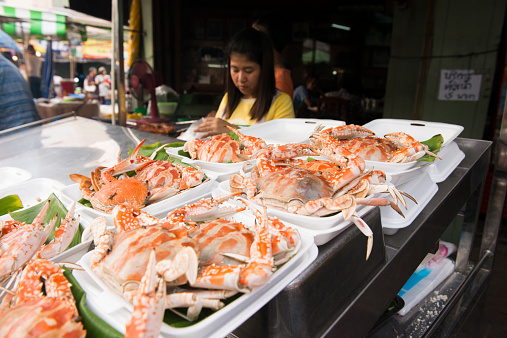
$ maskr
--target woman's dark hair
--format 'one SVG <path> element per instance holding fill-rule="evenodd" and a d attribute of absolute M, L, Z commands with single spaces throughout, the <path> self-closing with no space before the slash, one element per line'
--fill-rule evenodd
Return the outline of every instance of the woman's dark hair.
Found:
<path fill-rule="evenodd" d="M 229 119 L 242 98 L 242 94 L 234 84 L 230 72 L 230 62 L 231 54 L 237 53 L 245 56 L 250 61 L 258 63 L 261 68 L 257 98 L 250 111 L 250 117 L 255 120 L 259 120 L 268 113 L 274 96 L 276 92 L 274 72 L 274 68 L 273 53 L 270 40 L 266 34 L 251 28 L 247 28 L 235 34 L 229 42 L 225 50 L 228 65 L 227 88 L 228 100 L 225 112 L 225 117 Z"/>
<path fill-rule="evenodd" d="M 30 54 L 35 54 L 36 52 L 33 45 L 29 44 L 27 47 L 27 52 Z"/>

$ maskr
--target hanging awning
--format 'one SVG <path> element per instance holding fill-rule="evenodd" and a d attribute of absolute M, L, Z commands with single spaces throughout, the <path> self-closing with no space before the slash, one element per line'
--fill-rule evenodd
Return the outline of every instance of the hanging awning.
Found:
<path fill-rule="evenodd" d="M 0 17 L 12 18 L 17 20 L 5 20 L 9 22 L 2 22 L 2 29 L 11 36 L 22 37 L 29 35 L 52 36 L 65 36 L 66 30 L 66 16 L 53 11 L 45 10 L 38 11 L 25 8 L 0 5 Z"/>

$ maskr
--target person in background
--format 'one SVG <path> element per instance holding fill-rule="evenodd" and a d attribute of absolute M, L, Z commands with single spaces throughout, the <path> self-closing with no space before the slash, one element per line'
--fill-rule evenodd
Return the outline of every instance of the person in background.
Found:
<path fill-rule="evenodd" d="M 228 66 L 228 73 L 226 87 L 226 92 L 214 117 L 208 115 L 201 124 L 196 128 L 194 132 L 203 133 L 203 137 L 230 132 L 227 126 L 236 128 L 240 125 L 249 125 L 280 118 L 294 118 L 294 110 L 290 96 L 276 89 L 275 84 L 273 54 L 272 46 L 267 35 L 253 28 L 247 28 L 234 35 L 225 50 Z"/>
<path fill-rule="evenodd" d="M 294 97 L 293 102 L 297 117 L 307 117 L 311 116 L 311 112 L 317 111 L 317 101 L 320 96 L 320 91 L 318 88 L 318 78 L 313 75 L 308 75 L 305 80 L 305 84 L 297 87 L 294 92 Z"/>
<path fill-rule="evenodd" d="M 272 43 L 274 59 L 274 70 L 275 74 L 276 88 L 283 92 L 287 93 L 292 99 L 294 95 L 294 88 L 290 69 L 286 68 L 281 55 L 286 46 L 290 42 L 292 32 L 291 25 L 282 13 L 272 11 L 261 14 L 253 23 L 252 27 L 267 34 Z"/>
<path fill-rule="evenodd" d="M 111 86 L 111 79 L 109 74 L 107 74 L 106 68 L 101 66 L 98 70 L 98 75 L 95 77 L 95 81 L 98 85 L 98 89 L 99 100 L 101 104 L 105 103 L 106 96 L 108 96 L 108 93 Z"/>
<path fill-rule="evenodd" d="M 84 91 L 87 93 L 88 99 L 98 99 L 99 97 L 99 90 L 98 86 L 96 82 L 97 69 L 94 67 L 90 67 L 89 69 L 89 73 L 84 80 L 83 87 L 84 87 Z"/>
<path fill-rule="evenodd" d="M 41 82 L 41 71 L 43 60 L 37 56 L 33 45 L 29 44 L 26 50 L 25 60 L 26 67 L 26 71 L 32 95 L 36 99 L 42 97 Z"/>
<path fill-rule="evenodd" d="M 41 119 L 38 113 L 28 84 L 16 66 L 10 61 L 2 55 L 0 55 L 0 130 L 11 128 Z"/>

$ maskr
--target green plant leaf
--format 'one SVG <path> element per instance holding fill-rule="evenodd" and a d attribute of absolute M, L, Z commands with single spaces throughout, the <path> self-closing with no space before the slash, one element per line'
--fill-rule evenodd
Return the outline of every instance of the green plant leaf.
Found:
<path fill-rule="evenodd" d="M 18 195 L 9 195 L 0 199 L 0 216 L 7 214 L 7 213 L 15 211 L 23 208 L 22 202 L 21 201 Z"/>
<path fill-rule="evenodd" d="M 10 213 L 10 215 L 15 221 L 28 223 L 32 223 L 35 218 L 40 212 L 48 200 L 51 201 L 44 221 L 46 224 L 50 222 L 55 215 L 59 215 L 55 226 L 48 238 L 45 244 L 49 243 L 54 237 L 55 229 L 59 227 L 61 223 L 61 219 L 65 217 L 68 211 L 60 200 L 56 196 L 53 192 L 46 200 L 41 202 L 38 204 L 26 209 Z M 68 248 L 71 248 L 76 245 L 81 243 L 81 239 L 82 229 L 81 224 Z"/>
<path fill-rule="evenodd" d="M 229 135 L 233 140 L 240 141 L 238 136 L 237 135 L 234 131 L 229 132 L 227 135 Z"/>
<path fill-rule="evenodd" d="M 108 324 L 86 306 L 86 294 L 68 268 L 64 268 L 64 275 L 71 284 L 71 288 L 78 310 L 83 325 L 87 332 L 87 337 L 122 337 L 124 336 Z"/>
<path fill-rule="evenodd" d="M 431 138 L 425 141 L 421 141 L 421 143 L 427 145 L 430 151 L 435 154 L 438 154 L 443 143 L 444 143 L 444 139 L 442 135 L 440 134 L 436 134 L 438 135 L 435 135 Z M 429 162 L 433 162 L 435 159 L 435 157 L 427 154 L 417 160 L 420 161 Z"/>
<path fill-rule="evenodd" d="M 167 145 L 165 146 L 167 147 L 174 148 L 183 147 L 185 143 L 186 142 L 173 142 L 175 143 L 171 143 Z"/>
<path fill-rule="evenodd" d="M 189 152 L 186 152 L 182 150 L 178 150 L 178 155 L 184 156 L 188 158 L 192 158 L 191 157 Z"/>

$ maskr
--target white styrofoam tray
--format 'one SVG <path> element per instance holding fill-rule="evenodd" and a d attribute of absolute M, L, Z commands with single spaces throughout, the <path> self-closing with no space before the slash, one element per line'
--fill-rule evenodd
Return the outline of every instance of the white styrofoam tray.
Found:
<path fill-rule="evenodd" d="M 17 184 L 28 180 L 32 177 L 31 173 L 23 169 L 15 167 L 0 167 L 0 189 L 4 189 Z"/>
<path fill-rule="evenodd" d="M 267 209 L 270 216 L 275 216 L 282 220 L 310 230 L 320 231 L 329 230 L 331 233 L 333 228 L 336 235 L 350 225 L 351 225 L 351 221 L 343 219 L 342 212 L 335 215 L 326 217 L 304 216 L 268 207 Z M 226 181 L 219 183 L 218 188 L 213 191 L 212 195 L 214 198 L 221 195 L 226 195 L 231 193 L 229 181 Z M 356 211 L 357 215 L 362 216 L 372 209 L 370 209 L 363 205 L 358 205 Z M 318 232 L 313 234 L 315 235 L 319 234 Z"/>
<path fill-rule="evenodd" d="M 163 212 L 165 210 L 170 210 L 184 205 L 184 204 L 201 198 L 216 188 L 216 178 L 212 176 L 208 176 L 209 179 L 198 186 L 186 190 L 169 198 L 151 204 L 142 209 L 142 210 L 152 214 Z M 87 207 L 77 202 L 76 207 L 82 217 L 82 223 L 86 228 L 92 220 L 100 216 L 105 216 L 111 222 L 111 215 L 99 210 Z M 79 188 L 79 184 L 73 184 L 68 186 L 63 187 L 59 192 L 61 196 L 62 202 L 69 205 L 73 202 L 82 199 L 81 193 Z"/>
<path fill-rule="evenodd" d="M 381 219 L 383 230 L 385 235 L 394 235 L 400 228 L 404 228 L 410 225 L 413 221 L 426 206 L 438 190 L 438 186 L 429 176 L 426 172 L 421 172 L 416 178 L 397 187 L 397 189 L 406 192 L 416 199 L 417 204 L 407 198 L 405 198 L 408 210 L 406 210 L 398 203 L 406 218 L 401 217 L 397 212 L 390 208 L 381 208 Z"/>
<path fill-rule="evenodd" d="M 311 234 L 314 238 L 314 243 L 318 246 L 325 244 L 337 236 L 345 230 L 350 225 L 354 226 L 351 221 L 347 222 L 342 222 L 337 225 L 330 228 L 321 230 L 315 229 L 311 229 L 297 225 L 294 225 L 295 228 L 301 229 L 301 231 Z M 375 208 L 374 206 L 365 206 L 361 211 L 357 213 L 359 216 L 363 216 Z"/>
<path fill-rule="evenodd" d="M 450 142 L 447 146 L 442 148 L 438 155 L 440 156 L 442 160 L 436 159 L 431 165 L 426 168 L 426 172 L 428 173 L 430 177 L 435 183 L 439 183 L 445 180 L 454 170 L 461 162 L 465 157 L 465 153 L 460 150 L 456 142 Z"/>
<path fill-rule="evenodd" d="M 203 320 L 185 328 L 175 328 L 163 323 L 161 329 L 161 335 L 167 337 L 224 337 L 240 325 L 274 297 L 294 279 L 310 265 L 317 256 L 318 250 L 311 235 L 301 232 L 302 244 L 300 250 L 294 257 L 275 272 L 267 284 L 249 293 L 245 294 Z M 92 252 L 88 252 L 79 262 L 85 271 L 72 271 L 75 277 L 87 294 L 86 304 L 93 311 L 119 332 L 125 333 L 125 325 L 131 318 L 132 305 L 102 282 L 98 276 L 90 269 L 90 261 Z M 242 212 L 231 217 L 246 224 L 251 224 L 255 221 L 253 215 Z"/>
<path fill-rule="evenodd" d="M 343 121 L 326 119 L 312 119 L 290 118 L 285 118 L 283 119 L 276 119 L 246 127 L 240 129 L 241 133 L 263 139 L 266 143 L 271 144 L 302 143 L 309 143 L 309 137 L 318 125 L 323 125 L 327 127 L 334 127 L 347 124 Z"/>
<path fill-rule="evenodd" d="M 446 146 L 450 143 L 463 131 L 464 127 L 459 125 L 450 124 L 438 122 L 432 122 L 417 120 L 393 119 L 376 119 L 365 124 L 364 126 L 374 132 L 378 137 L 382 137 L 386 134 L 394 132 L 403 132 L 411 136 L 418 141 L 424 141 L 429 139 L 435 135 L 440 134 L 444 137 L 444 142 L 442 146 Z"/>
<path fill-rule="evenodd" d="M 441 152 L 444 147 L 449 144 L 461 133 L 464 128 L 462 126 L 436 122 L 430 122 L 415 120 L 391 119 L 378 119 L 369 122 L 363 126 L 375 132 L 376 136 L 381 137 L 389 133 L 401 131 L 413 137 L 419 141 L 425 141 L 437 134 L 442 134 L 444 141 Z M 395 163 L 372 161 L 365 161 L 366 167 L 384 171 L 386 173 L 395 173 L 406 172 L 413 168 L 423 166 L 427 166 L 428 162 L 413 161 L 406 163 Z"/>
<path fill-rule="evenodd" d="M 64 185 L 58 181 L 46 178 L 37 178 L 31 180 L 25 181 L 9 187 L 0 190 L 0 198 L 10 195 L 18 195 L 22 203 L 24 208 L 30 207 L 39 203 L 45 200 L 53 193 L 60 199 L 59 191 Z"/>
<path fill-rule="evenodd" d="M 232 174 L 238 172 L 243 168 L 247 171 L 251 170 L 256 163 L 255 159 L 234 163 L 219 163 L 200 160 L 192 159 L 178 154 L 178 150 L 183 150 L 183 147 L 168 147 L 170 148 L 165 148 L 167 153 L 171 156 L 173 156 L 190 165 L 197 166 L 207 170 L 224 174 Z"/>

